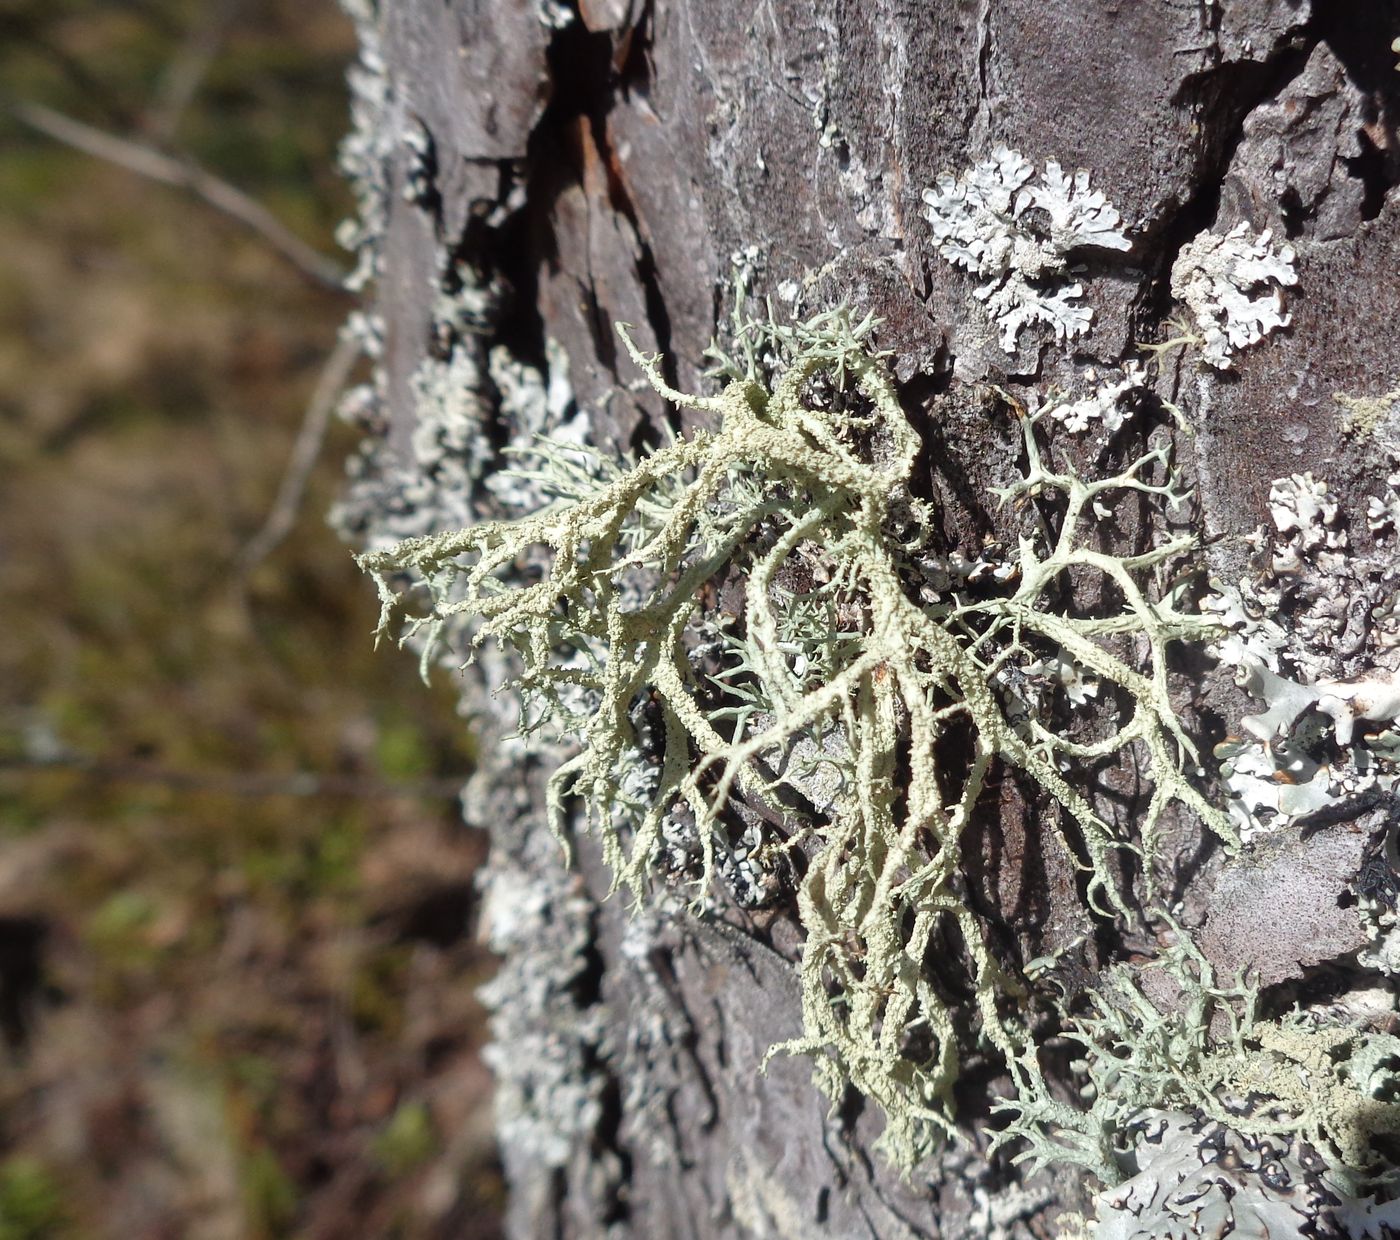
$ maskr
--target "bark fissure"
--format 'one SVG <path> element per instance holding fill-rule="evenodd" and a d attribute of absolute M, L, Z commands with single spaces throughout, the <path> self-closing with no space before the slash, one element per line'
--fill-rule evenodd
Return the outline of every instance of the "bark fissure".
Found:
<path fill-rule="evenodd" d="M 1209 120 L 1204 130 L 1209 144 L 1203 155 L 1192 194 L 1163 220 L 1153 239 L 1152 260 L 1147 266 L 1153 277 L 1138 325 L 1143 340 L 1159 329 L 1173 311 L 1169 274 L 1183 247 L 1194 237 L 1215 224 L 1221 212 L 1230 167 L 1245 135 L 1246 121 L 1257 108 L 1270 102 L 1303 73 L 1312 52 L 1322 36 L 1307 29 L 1259 64 L 1225 63 L 1183 79 L 1175 101 Z"/>

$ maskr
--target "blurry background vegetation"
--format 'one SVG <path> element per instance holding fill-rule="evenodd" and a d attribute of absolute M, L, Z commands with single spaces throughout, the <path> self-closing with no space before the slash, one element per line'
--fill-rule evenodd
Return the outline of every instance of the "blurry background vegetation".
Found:
<path fill-rule="evenodd" d="M 330 236 L 350 205 L 333 160 L 346 120 L 343 72 L 355 49 L 349 25 L 328 0 L 0 0 L 0 1240 L 48 1237 L 491 1237 L 500 1200 L 475 990 L 491 966 L 472 936 L 472 876 L 485 844 L 460 825 L 452 793 L 471 767 L 465 724 L 453 714 L 450 682 L 425 691 L 409 658 L 371 650 L 371 592 L 325 521 L 352 434 L 332 425 L 290 537 L 245 574 L 238 561 L 268 515 L 308 401 L 351 301 L 300 270 L 266 240 L 197 199 L 40 134 L 14 110 L 36 104 L 145 147 L 189 158 L 257 201 L 318 252 L 343 265 Z"/>

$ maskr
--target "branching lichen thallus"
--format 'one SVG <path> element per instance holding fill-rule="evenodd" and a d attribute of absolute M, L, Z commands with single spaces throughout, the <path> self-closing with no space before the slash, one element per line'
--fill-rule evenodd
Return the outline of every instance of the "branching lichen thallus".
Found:
<path fill-rule="evenodd" d="M 831 804 L 795 830 L 809 854 L 796 902 L 806 936 L 801 968 L 804 1031 L 776 1050 L 813 1053 L 818 1082 L 833 1099 L 850 1083 L 885 1111 L 884 1149 L 899 1166 L 912 1167 L 950 1127 L 959 1048 L 953 1010 L 925 965 L 936 944 L 962 939 L 983 1034 L 1007 1060 L 1014 1083 L 1041 1077 L 1034 1045 L 1014 1009 L 1024 983 L 992 955 L 987 928 L 966 899 L 961 839 L 997 760 L 1026 773 L 1074 824 L 1089 902 L 1101 914 L 1128 913 L 1108 861 L 1113 848 L 1152 850 L 1159 817 L 1171 801 L 1181 802 L 1230 843 L 1233 829 L 1185 778 L 1196 757 L 1166 694 L 1166 645 L 1210 630 L 1210 622 L 1148 599 L 1141 582 L 1155 567 L 1189 549 L 1189 537 L 1172 538 L 1142 554 L 1119 558 L 1081 544 L 1081 528 L 1128 491 L 1178 501 L 1164 448 L 1151 451 L 1116 475 L 1095 482 L 1050 467 L 1039 449 L 1034 414 L 1023 418 L 1027 468 L 1002 498 L 1059 493 L 1063 515 L 1053 541 L 1021 540 L 1016 589 L 991 600 L 957 595 L 921 602 L 911 584 L 927 521 L 907 488 L 921 442 L 903 411 L 884 361 L 867 346 L 872 323 L 835 310 L 793 326 L 765 325 L 762 341 L 779 366 L 771 388 L 749 372 L 711 398 L 675 392 L 620 328 L 627 350 L 660 396 L 705 415 L 712 424 L 626 465 L 569 446 L 542 444 L 534 476 L 553 500 L 521 520 L 486 522 L 362 556 L 380 585 L 382 633 L 408 605 L 403 577 L 422 577 L 432 604 L 404 630 L 424 640 L 425 665 L 446 626 L 469 628 L 472 649 L 491 638 L 515 653 L 524 729 L 544 728 L 577 744 L 549 779 L 550 822 L 567 839 L 568 798 L 578 797 L 618 884 L 645 896 L 665 827 L 680 819 L 694 824 L 708 887 L 730 797 L 801 800 L 817 760 L 839 771 Z M 1010 722 L 998 672 L 1052 649 L 1120 689 L 1134 709 L 1109 737 L 1084 743 L 1060 734 L 1048 719 Z M 1136 842 L 1114 834 L 1066 771 L 1133 745 L 1144 748 L 1155 787 Z M 1122 608 L 1099 618 L 1065 614 L 1056 581 L 1074 565 L 1102 573 L 1116 585 Z M 724 627 L 700 612 L 701 588 L 724 572 L 745 578 L 744 617 Z M 1150 666 L 1139 672 L 1100 640 L 1135 634 Z M 640 699 L 660 705 L 660 745 L 643 743 L 636 721 Z M 719 651 L 720 671 L 697 666 L 697 630 Z M 957 765 L 940 759 L 950 735 L 965 737 Z M 817 380 L 835 389 L 835 400 L 809 399 Z"/>

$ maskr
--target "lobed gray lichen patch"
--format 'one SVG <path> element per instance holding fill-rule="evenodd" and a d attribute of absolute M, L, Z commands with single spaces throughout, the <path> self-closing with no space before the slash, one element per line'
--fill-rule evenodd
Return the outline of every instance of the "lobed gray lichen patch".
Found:
<path fill-rule="evenodd" d="M 1062 1217 L 1058 1240 L 1299 1240 L 1390 1240 L 1400 1226 L 1400 1201 L 1383 1202 L 1349 1192 L 1330 1172 L 1325 1160 L 1303 1141 L 1288 1135 L 1249 1136 L 1217 1121 L 1186 1113 L 1158 1111 L 1146 1113 L 1135 1122 L 1134 1176 L 1096 1198 L 1098 1223 L 1075 1216 Z"/>
<path fill-rule="evenodd" d="M 1333 1210 L 1341 1201 L 1328 1178 L 1324 1161 L 1301 1143 L 1282 1136 L 1249 1137 L 1216 1122 L 1180 1113 L 1160 1112 L 1145 1114 L 1134 1122 L 1136 1175 L 1097 1198 L 1101 1222 L 1093 1235 L 1096 1240 L 1278 1240 L 1284 1237 L 1334 1238 L 1341 1235 Z"/>
<path fill-rule="evenodd" d="M 557 463 L 560 470 L 589 471 L 591 457 L 584 449 L 588 425 L 587 413 L 576 406 L 569 378 L 567 357 L 557 341 L 547 339 L 545 373 L 513 356 L 508 349 L 498 346 L 490 351 L 488 370 L 499 400 L 497 416 L 510 433 L 505 453 L 509 466 L 493 472 L 484 482 L 495 503 L 506 513 L 532 512 L 556 497 L 548 490 L 540 442 L 544 436 L 568 458 Z"/>
<path fill-rule="evenodd" d="M 1246 839 L 1356 798 L 1396 787 L 1400 715 L 1400 633 L 1400 572 L 1382 541 L 1365 550 L 1352 546 L 1347 519 L 1325 482 L 1309 472 L 1275 480 L 1268 495 L 1274 535 L 1261 526 L 1250 538 L 1254 569 L 1232 586 L 1216 581 L 1204 605 L 1219 616 L 1229 635 L 1215 648 L 1222 663 L 1235 669 L 1237 683 L 1265 707 L 1240 719 L 1244 735 L 1228 739 L 1215 749 L 1233 814 Z"/>
<path fill-rule="evenodd" d="M 1053 391 L 1042 402 L 1038 396 L 1028 396 L 1028 404 L 1032 411 L 1041 410 L 1072 435 L 1082 435 L 1092 430 L 1100 444 L 1106 443 L 1124 427 L 1151 388 L 1145 366 L 1135 361 L 1130 361 L 1107 375 L 1092 367 L 1084 369 L 1082 379 L 1092 388 L 1084 393 Z"/>
<path fill-rule="evenodd" d="M 1220 370 L 1232 368 L 1235 354 L 1276 329 L 1288 326 L 1289 318 L 1283 309 L 1282 287 L 1296 284 L 1295 257 L 1292 246 L 1273 247 L 1269 230 L 1256 237 L 1244 220 L 1225 235 L 1204 231 L 1182 248 L 1171 269 L 1171 292 L 1193 317 L 1203 362 Z"/>
<path fill-rule="evenodd" d="M 1400 469 L 1388 475 L 1386 480 L 1387 490 L 1380 496 L 1372 495 L 1367 498 L 1366 527 L 1374 534 L 1380 536 L 1394 536 L 1400 533 Z"/>
<path fill-rule="evenodd" d="M 351 391 L 342 403 L 341 413 L 370 432 L 347 467 L 350 485 L 332 514 L 332 524 L 365 545 L 388 545 L 402 538 L 427 534 L 475 518 L 474 505 L 480 483 L 493 453 L 487 431 L 493 411 L 484 387 L 485 371 L 484 347 L 476 338 L 450 333 L 440 317 L 434 325 L 449 334 L 450 342 L 442 352 L 426 354 L 412 377 L 410 387 L 417 409 L 406 453 L 389 439 L 384 374 L 377 351 L 369 353 L 375 365 L 370 381 Z M 467 296 L 474 302 L 479 290 L 471 289 Z"/>
<path fill-rule="evenodd" d="M 975 294 L 997 326 L 1002 350 L 1014 355 L 1022 329 L 1035 322 L 1047 324 L 1058 341 L 1067 341 L 1088 333 L 1093 310 L 1082 303 L 1083 285 L 1071 278 L 1070 253 L 1088 248 L 1124 251 L 1131 248 L 1118 213 L 1100 192 L 1089 190 L 1089 173 L 1081 169 L 1068 176 L 1057 162 L 1050 160 L 1037 180 L 1034 167 L 1018 152 L 998 144 L 988 157 L 957 178 L 945 172 L 923 196 L 938 251 L 945 260 L 985 280 Z"/>

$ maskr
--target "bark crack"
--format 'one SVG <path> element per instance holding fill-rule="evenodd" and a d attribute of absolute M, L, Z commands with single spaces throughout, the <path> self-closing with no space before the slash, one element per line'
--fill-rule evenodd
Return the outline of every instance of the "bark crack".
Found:
<path fill-rule="evenodd" d="M 1211 124 L 1203 125 L 1202 140 L 1205 147 L 1195 190 L 1157 229 L 1158 243 L 1145 264 L 1150 276 L 1147 293 L 1140 299 L 1132 323 L 1136 338 L 1149 338 L 1171 314 L 1170 271 L 1186 243 L 1217 221 L 1230 168 L 1245 135 L 1246 121 L 1254 111 L 1273 100 L 1305 71 L 1308 59 L 1320 40 L 1319 33 L 1307 26 L 1259 64 L 1225 61 L 1183 78 L 1173 100 Z"/>

